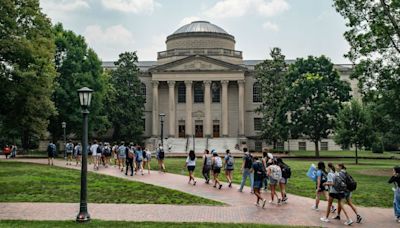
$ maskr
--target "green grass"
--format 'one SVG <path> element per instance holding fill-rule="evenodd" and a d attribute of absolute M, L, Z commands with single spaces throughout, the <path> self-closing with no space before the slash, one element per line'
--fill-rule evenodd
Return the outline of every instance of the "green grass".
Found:
<path fill-rule="evenodd" d="M 387 158 L 392 158 L 390 157 L 399 158 L 400 160 L 400 153 L 398 152 L 385 152 L 381 154 L 377 153 L 373 153 L 370 151 L 358 151 L 358 156 L 361 157 L 366 157 Z M 320 151 L 320 156 L 327 157 L 355 157 L 355 152 L 353 151 Z M 315 151 L 291 151 L 289 155 L 292 156 L 315 157 Z"/>
<path fill-rule="evenodd" d="M 330 162 L 336 163 L 341 162 L 345 163 L 348 171 L 358 183 L 357 190 L 353 192 L 353 200 L 356 205 L 367 206 L 384 207 L 388 208 L 393 206 L 393 197 L 392 186 L 386 182 L 390 178 L 392 167 L 399 164 L 399 162 L 394 160 L 361 160 L 359 165 L 354 165 L 354 159 L 343 159 L 341 160 L 331 160 Z M 292 167 L 292 176 L 288 183 L 287 190 L 290 193 L 311 198 L 315 198 L 315 184 L 305 175 L 311 163 L 317 164 L 318 160 L 300 160 L 286 159 L 285 162 Z M 165 162 L 166 164 L 167 172 L 187 175 L 187 171 L 183 166 L 185 162 L 183 158 L 166 158 Z M 240 168 L 242 161 L 239 157 L 235 159 L 234 183 L 240 183 L 241 179 Z M 198 166 L 195 171 L 195 176 L 198 178 L 202 178 L 201 171 L 201 158 L 197 162 Z M 221 173 L 221 179 L 225 181 L 225 175 Z M 156 169 L 156 162 L 153 162 L 152 167 Z M 246 184 L 249 185 L 249 179 Z"/>
<path fill-rule="evenodd" d="M 44 165 L 15 162 L 0 162 L 0 202 L 79 202 L 80 190 L 80 171 L 65 168 L 51 167 Z M 147 184 L 89 172 L 88 175 L 88 201 L 91 203 L 111 203 L 162 204 L 197 205 L 222 205 L 222 203 L 184 193 L 178 191 Z"/>
<path fill-rule="evenodd" d="M 103 227 L 107 228 L 112 227 L 138 227 L 145 228 L 164 227 L 169 228 L 182 227 L 189 228 L 193 227 L 200 228 L 218 228 L 223 226 L 233 228 L 269 228 L 276 227 L 280 228 L 293 227 L 301 227 L 299 226 L 287 226 L 273 225 L 251 224 L 220 223 L 186 223 L 158 222 L 136 222 L 114 221 L 109 221 L 93 220 L 88 223 L 80 224 L 73 221 L 33 221 L 11 220 L 4 221 L 0 221 L 0 228 L 11 227 L 13 228 L 18 227 L 28 227 L 33 228 L 38 227 L 42 228 L 65 227 Z"/>

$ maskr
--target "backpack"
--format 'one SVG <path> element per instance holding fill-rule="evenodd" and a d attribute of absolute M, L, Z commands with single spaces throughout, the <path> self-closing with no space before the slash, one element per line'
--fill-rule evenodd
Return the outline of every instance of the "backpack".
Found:
<path fill-rule="evenodd" d="M 266 176 L 266 171 L 262 162 L 258 162 L 256 166 L 254 168 L 254 172 L 256 173 L 261 172 L 261 174 L 259 174 L 263 180 L 267 175 Z"/>
<path fill-rule="evenodd" d="M 73 151 L 73 144 L 71 143 L 67 143 L 66 148 L 66 152 L 68 153 L 72 153 Z"/>
<path fill-rule="evenodd" d="M 346 172 L 345 174 L 344 172 L 346 187 L 347 185 L 347 190 L 351 192 L 355 190 L 356 190 L 357 186 L 357 182 L 353 179 L 353 177 Z"/>
<path fill-rule="evenodd" d="M 147 155 L 145 150 L 142 150 L 142 152 L 143 158 L 147 159 Z"/>
<path fill-rule="evenodd" d="M 143 153 L 139 153 L 142 151 L 137 151 L 136 154 L 136 160 L 137 162 L 141 162 L 143 159 Z"/>
<path fill-rule="evenodd" d="M 270 168 L 271 170 L 271 178 L 277 181 L 279 181 L 282 177 L 282 173 L 279 167 L 280 166 L 274 165 L 269 166 L 272 168 Z"/>
<path fill-rule="evenodd" d="M 228 169 L 232 169 L 234 166 L 234 158 L 230 155 L 228 155 L 226 165 Z"/>
<path fill-rule="evenodd" d="M 345 180 L 345 174 L 344 174 L 340 172 L 335 176 L 334 180 L 333 187 L 337 192 L 342 193 L 347 191 L 347 186 Z"/>
<path fill-rule="evenodd" d="M 216 157 L 215 159 L 216 167 L 218 168 L 222 168 L 222 161 L 221 157 Z"/>
<path fill-rule="evenodd" d="M 160 148 L 159 153 L 158 155 L 159 159 L 164 159 L 165 155 L 165 153 L 163 149 L 161 149 Z"/>
<path fill-rule="evenodd" d="M 289 179 L 291 176 L 291 168 L 286 164 L 281 164 L 280 166 L 282 173 L 282 177 L 286 179 Z"/>
<path fill-rule="evenodd" d="M 125 155 L 125 151 L 126 147 L 125 146 L 121 146 L 118 148 L 118 152 L 119 156 L 124 156 Z"/>
<path fill-rule="evenodd" d="M 104 148 L 104 155 L 106 156 L 110 156 L 111 154 L 110 148 L 108 146 Z"/>
<path fill-rule="evenodd" d="M 52 143 L 50 146 L 53 153 L 56 153 L 56 145 Z"/>
<path fill-rule="evenodd" d="M 250 154 L 246 154 L 245 157 L 245 163 L 244 168 L 246 168 L 250 169 L 252 166 L 253 161 L 252 160 L 252 156 Z"/>

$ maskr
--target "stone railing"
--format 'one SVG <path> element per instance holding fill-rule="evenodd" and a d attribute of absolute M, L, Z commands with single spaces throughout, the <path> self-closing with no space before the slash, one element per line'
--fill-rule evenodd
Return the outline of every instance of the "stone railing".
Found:
<path fill-rule="evenodd" d="M 219 56 L 226 56 L 238 58 L 242 58 L 242 52 L 240 51 L 226 49 L 218 48 L 213 48 L 211 49 L 175 49 L 159 52 L 158 53 L 158 59 L 166 58 L 176 56 L 183 56 L 198 55 Z"/>

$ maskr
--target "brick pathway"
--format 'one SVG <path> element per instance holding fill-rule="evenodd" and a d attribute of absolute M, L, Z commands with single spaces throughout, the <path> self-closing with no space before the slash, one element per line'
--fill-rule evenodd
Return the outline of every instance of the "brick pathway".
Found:
<path fill-rule="evenodd" d="M 129 180 L 142 182 L 169 188 L 226 203 L 228 206 L 190 206 L 166 205 L 106 204 L 89 204 L 89 211 L 93 219 L 110 220 L 144 221 L 206 222 L 260 223 L 273 224 L 319 226 L 332 227 L 342 227 L 344 221 L 331 221 L 331 223 L 323 223 L 319 220 L 323 215 L 325 210 L 317 212 L 310 209 L 315 200 L 293 195 L 289 195 L 289 203 L 284 205 L 267 204 L 265 210 L 254 206 L 255 196 L 249 193 L 249 188 L 245 188 L 243 193 L 237 192 L 237 184 L 231 190 L 225 186 L 220 190 L 212 188 L 212 186 L 204 184 L 202 179 L 198 179 L 197 187 L 187 184 L 187 176 L 159 173 L 155 171 L 149 175 L 129 177 L 125 176 L 117 168 L 101 168 L 97 173 L 113 176 Z M 48 220 L 72 220 L 77 213 L 79 208 L 77 203 L 0 203 L 0 219 Z M 364 219 L 363 225 L 356 224 L 352 226 L 365 227 L 398 227 L 393 218 L 392 209 L 357 207 Z M 19 161 L 38 163 L 47 163 L 46 159 L 19 159 Z M 54 165 L 65 167 L 65 161 L 57 160 Z M 319 208 L 326 208 L 326 203 L 322 202 Z M 350 208 L 346 207 L 353 218 L 355 217 Z M 269 200 L 269 193 L 262 193 Z M 68 168 L 78 169 L 75 165 Z M 91 165 L 89 170 L 93 170 Z"/>

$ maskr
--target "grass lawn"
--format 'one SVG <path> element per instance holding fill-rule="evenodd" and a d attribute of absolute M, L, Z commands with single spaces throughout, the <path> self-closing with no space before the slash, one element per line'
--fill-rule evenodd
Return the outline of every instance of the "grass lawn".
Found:
<path fill-rule="evenodd" d="M 361 157 L 367 157 L 388 158 L 392 158 L 390 157 L 400 158 L 400 153 L 398 152 L 385 152 L 381 154 L 379 153 L 373 153 L 370 151 L 358 151 L 358 156 Z M 320 156 L 327 157 L 342 157 L 340 156 L 349 157 L 355 157 L 355 152 L 353 151 L 320 151 Z M 291 151 L 289 155 L 294 156 L 315 157 L 315 151 Z"/>
<path fill-rule="evenodd" d="M 357 190 L 353 192 L 353 200 L 356 205 L 382 207 L 386 207 L 388 208 L 393 206 L 393 197 L 392 186 L 387 182 L 391 175 L 393 166 L 399 164 L 399 161 L 391 160 L 361 160 L 359 165 L 354 165 L 354 159 L 343 159 L 341 160 L 332 160 L 333 163 L 343 162 L 347 167 L 348 171 L 358 183 Z M 315 197 L 315 184 L 305 175 L 311 163 L 317 164 L 318 160 L 300 160 L 286 159 L 285 162 L 292 168 L 292 177 L 289 181 L 287 188 L 287 192 L 298 195 L 313 198 Z M 187 170 L 183 167 L 186 159 L 180 158 L 165 158 L 167 172 L 177 173 L 178 174 L 187 175 Z M 241 179 L 240 168 L 243 159 L 237 158 L 235 160 L 234 183 L 240 183 Z M 198 178 L 202 178 L 201 169 L 202 160 L 198 158 L 197 163 L 198 166 L 195 171 L 195 176 Z M 152 167 L 157 170 L 157 165 L 155 161 L 153 161 Z M 225 175 L 221 173 L 222 180 L 226 182 Z M 247 183 L 249 186 L 249 179 Z"/>
<path fill-rule="evenodd" d="M 38 227 L 42 228 L 65 227 L 107 227 L 105 228 L 114 227 L 139 227 L 143 228 L 166 227 L 171 228 L 180 227 L 191 228 L 189 227 L 212 228 L 218 228 L 223 226 L 233 228 L 269 228 L 276 227 L 280 228 L 291 227 L 301 227 L 299 226 L 286 226 L 272 225 L 250 224 L 219 223 L 183 223 L 161 222 L 132 222 L 110 221 L 93 220 L 88 223 L 80 224 L 73 221 L 32 221 L 10 220 L 5 221 L 0 221 L 0 227 L 31 227 L 33 228 Z"/>
<path fill-rule="evenodd" d="M 35 164 L 16 162 L 5 162 L 0 161 L 0 202 L 79 202 L 80 190 L 80 171 L 64 168 Z M 88 172 L 88 200 L 92 203 L 111 203 L 162 204 L 197 205 L 222 205 L 222 203 L 184 193 L 178 191 L 138 182 L 125 180 L 119 178 Z"/>

